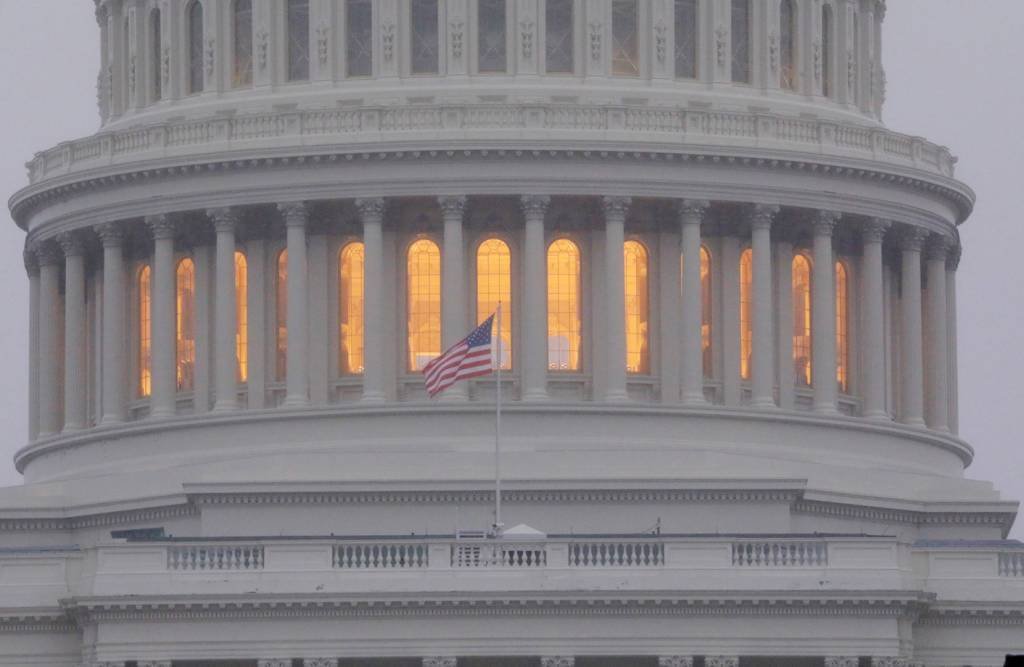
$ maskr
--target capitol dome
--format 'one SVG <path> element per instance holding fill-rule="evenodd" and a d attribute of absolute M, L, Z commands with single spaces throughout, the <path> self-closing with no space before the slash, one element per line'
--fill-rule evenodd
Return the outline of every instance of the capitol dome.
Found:
<path fill-rule="evenodd" d="M 999 664 L 1024 629 L 1024 544 L 1005 540 L 1018 506 L 964 473 L 975 452 L 958 434 L 956 283 L 961 225 L 975 204 L 947 148 L 885 128 L 881 0 L 96 0 L 102 59 L 98 83 L 100 131 L 40 152 L 28 164 L 29 184 L 9 201 L 14 220 L 24 231 L 30 302 L 30 433 L 14 462 L 27 484 L 0 491 L 0 586 L 11 584 L 13 604 L 0 600 L 0 666 L 39 654 L 39 665 L 218 667 L 468 665 L 607 667 L 620 664 L 722 667 Z M 422 369 L 500 306 L 501 373 L 462 382 L 429 399 Z M 496 377 L 500 379 L 502 518 L 515 534 L 494 537 Z"/>

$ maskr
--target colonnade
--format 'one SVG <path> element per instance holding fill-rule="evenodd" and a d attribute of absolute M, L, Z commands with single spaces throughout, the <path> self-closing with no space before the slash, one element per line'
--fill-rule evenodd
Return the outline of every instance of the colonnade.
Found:
<path fill-rule="evenodd" d="M 958 255 L 949 237 L 879 219 L 845 219 L 836 211 L 803 211 L 812 228 L 813 285 L 812 296 L 813 411 L 826 416 L 838 413 L 836 310 L 834 235 L 838 223 L 857 226 L 862 250 L 857 328 L 861 353 L 857 381 L 861 417 L 873 420 L 892 420 L 945 432 L 955 429 L 955 272 Z M 101 427 L 127 421 L 127 399 L 125 222 L 107 222 L 93 229 L 64 232 L 54 239 L 34 239 L 27 252 L 33 336 L 31 438 L 77 432 L 87 427 L 86 328 L 86 241 L 91 233 L 102 243 L 101 341 Z M 674 202 L 675 221 L 662 230 L 660 256 L 665 266 L 659 295 L 661 352 L 656 370 L 660 401 L 668 405 L 707 406 L 702 340 L 701 248 L 711 202 L 688 199 Z M 792 408 L 794 377 L 787 321 L 792 311 L 789 271 L 777 269 L 793 263 L 793 232 L 779 223 L 778 205 L 745 205 L 739 229 L 749 229 L 752 258 L 752 355 L 749 388 L 751 409 Z M 528 402 L 548 399 L 548 347 L 545 242 L 553 230 L 546 219 L 552 198 L 538 194 L 519 197 L 522 220 L 521 293 L 516 295 L 521 319 L 517 369 L 521 399 Z M 592 327 L 601 330 L 602 343 L 592 351 L 604 375 L 593 399 L 616 404 L 628 401 L 623 249 L 633 208 L 630 197 L 606 196 L 599 201 L 603 219 L 591 229 L 603 233 L 603 304 Z M 354 201 L 365 253 L 364 313 L 365 367 L 362 377 L 362 401 L 377 404 L 390 396 L 385 344 L 391 315 L 383 284 L 391 260 L 385 255 L 384 228 L 388 202 L 380 197 Z M 175 215 L 159 214 L 145 218 L 152 241 L 152 385 L 148 415 L 156 420 L 177 414 L 175 351 Z M 304 202 L 283 202 L 276 207 L 287 233 L 287 366 L 284 408 L 302 408 L 310 404 L 311 380 L 309 289 L 323 287 L 307 283 L 310 207 Z M 236 343 L 234 258 L 240 224 L 239 208 L 221 207 L 205 212 L 215 233 L 212 344 L 213 413 L 229 413 L 240 409 L 234 350 Z M 442 223 L 442 348 L 453 344 L 472 327 L 467 297 L 464 229 L 468 197 L 448 194 L 436 199 Z M 737 407 L 742 404 L 739 365 L 738 277 L 723 275 L 722 403 Z M 883 241 L 888 238 L 900 249 L 900 322 L 887 325 Z M 886 345 L 891 327 L 899 330 L 898 384 L 887 378 Z M 724 235 L 720 258 L 728 266 L 739 257 L 741 237 Z M 253 274 L 251 308 L 261 308 L 265 277 Z M 671 281 L 673 258 L 682 258 L 682 289 L 664 289 Z M 446 392 L 445 401 L 462 402 L 469 398 L 465 382 Z M 887 398 L 888 387 L 899 388 L 898 412 Z M 923 304 L 922 256 L 926 267 L 927 302 Z M 261 371 L 254 368 L 253 387 L 262 385 Z M 64 280 L 63 313 L 60 292 L 61 262 Z M 256 396 L 247 407 L 264 407 Z M 56 323 L 64 327 L 62 344 Z"/>

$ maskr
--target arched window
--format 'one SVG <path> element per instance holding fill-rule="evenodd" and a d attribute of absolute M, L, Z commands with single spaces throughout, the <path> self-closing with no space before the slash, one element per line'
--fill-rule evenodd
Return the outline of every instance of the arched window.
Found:
<path fill-rule="evenodd" d="M 294 81 L 309 80 L 310 55 L 309 50 L 309 0 L 287 0 L 287 15 L 286 19 L 287 31 L 288 81 Z"/>
<path fill-rule="evenodd" d="M 512 369 L 512 342 L 511 253 L 508 245 L 501 239 L 493 238 L 484 241 L 478 246 L 476 263 L 477 271 L 477 323 L 481 323 L 496 311 L 499 301 L 502 306 L 500 337 L 501 343 L 501 369 Z"/>
<path fill-rule="evenodd" d="M 438 0 L 410 0 L 410 25 L 411 33 L 410 56 L 410 68 L 412 74 L 438 74 L 440 53 L 439 46 L 439 33 Z"/>
<path fill-rule="evenodd" d="M 282 382 L 286 380 L 287 370 L 287 309 L 288 297 L 287 288 L 288 266 L 288 254 L 286 248 L 278 254 L 276 262 L 275 305 L 275 322 L 276 326 L 275 353 L 275 377 L 277 381 Z"/>
<path fill-rule="evenodd" d="M 731 53 L 732 57 L 731 68 L 731 78 L 733 82 L 744 83 L 751 83 L 751 36 L 752 14 L 750 0 L 731 0 Z"/>
<path fill-rule="evenodd" d="M 409 247 L 407 258 L 407 301 L 408 371 L 420 371 L 431 360 L 441 354 L 441 257 L 439 248 L 433 241 L 426 239 L 419 239 Z"/>
<path fill-rule="evenodd" d="M 236 378 L 239 383 L 247 382 L 248 358 L 248 326 L 247 273 L 247 258 L 242 252 L 236 251 L 234 257 L 235 284 L 236 324 Z"/>
<path fill-rule="evenodd" d="M 639 61 L 638 34 L 638 0 L 612 0 L 612 71 L 613 75 L 632 76 L 638 76 L 640 72 Z"/>
<path fill-rule="evenodd" d="M 188 50 L 188 93 L 192 94 L 202 92 L 204 88 L 204 36 L 203 7 L 199 0 L 192 0 L 186 10 Z"/>
<path fill-rule="evenodd" d="M 577 371 L 581 369 L 580 358 L 581 320 L 580 307 L 580 252 L 575 243 L 567 239 L 558 239 L 549 246 L 547 257 L 548 267 L 548 366 L 550 370 L 567 371 Z"/>
<path fill-rule="evenodd" d="M 365 259 L 364 244 L 360 242 L 353 242 L 344 246 L 339 254 L 339 373 L 343 375 L 356 375 L 364 372 L 364 301 Z"/>
<path fill-rule="evenodd" d="M 545 4 L 545 69 L 547 73 L 572 73 L 574 69 L 574 0 L 547 0 Z"/>
<path fill-rule="evenodd" d="M 156 102 L 162 99 L 162 53 L 161 14 L 159 8 L 154 8 L 150 13 L 150 62 L 149 62 L 151 101 Z"/>
<path fill-rule="evenodd" d="M 780 43 L 781 85 L 783 89 L 792 90 L 797 90 L 798 84 L 797 78 L 796 57 L 797 13 L 793 0 L 782 0 L 780 7 Z"/>
<path fill-rule="evenodd" d="M 191 259 L 185 258 L 179 262 L 176 271 L 176 375 L 178 391 L 189 391 L 194 389 L 195 365 L 195 265 Z"/>
<path fill-rule="evenodd" d="M 703 245 L 700 250 L 701 305 L 702 317 L 702 357 L 703 375 L 707 378 L 713 377 L 713 355 L 712 314 L 713 305 L 712 296 L 712 273 L 711 254 Z"/>
<path fill-rule="evenodd" d="M 346 36 L 345 48 L 347 76 L 352 77 L 372 75 L 373 34 L 372 25 L 373 4 L 372 0 L 347 0 L 346 9 L 346 22 L 345 26 Z"/>
<path fill-rule="evenodd" d="M 792 350 L 796 382 L 800 385 L 810 386 L 812 379 L 812 347 L 811 338 L 812 334 L 811 277 L 811 267 L 809 259 L 804 254 L 796 254 L 792 263 L 792 294 L 793 316 Z"/>
<path fill-rule="evenodd" d="M 507 69 L 506 24 L 506 0 L 478 0 L 478 71 L 482 73 L 505 73 Z"/>
<path fill-rule="evenodd" d="M 646 374 L 650 372 L 650 359 L 648 339 L 649 325 L 648 253 L 644 245 L 634 239 L 624 242 L 626 361 L 627 373 Z"/>
<path fill-rule="evenodd" d="M 827 4 L 822 7 L 821 45 L 822 93 L 825 97 L 831 97 L 833 94 L 833 75 L 832 71 L 833 55 L 833 11 L 831 5 Z"/>
<path fill-rule="evenodd" d="M 697 45 L 698 23 L 698 0 L 674 0 L 675 76 L 679 78 L 687 78 L 692 79 L 697 77 Z"/>
<path fill-rule="evenodd" d="M 137 393 L 140 398 L 150 397 L 152 389 L 152 332 L 151 269 L 147 263 L 138 270 L 136 282 L 138 338 L 137 345 Z"/>
<path fill-rule="evenodd" d="M 252 85 L 253 67 L 253 34 L 252 21 L 253 17 L 252 0 L 234 0 L 232 11 L 232 49 L 233 53 L 232 86 L 236 88 Z"/>
<path fill-rule="evenodd" d="M 752 312 L 753 301 L 752 292 L 752 250 L 748 248 L 742 252 L 739 263 L 740 305 L 740 344 L 741 348 L 740 361 L 740 375 L 742 379 L 750 379 L 751 375 L 753 331 L 752 326 L 753 321 Z"/>
<path fill-rule="evenodd" d="M 850 354 L 849 337 L 849 285 L 847 268 L 841 261 L 837 261 L 835 267 L 835 279 L 836 293 L 835 298 L 836 312 L 837 385 L 841 393 L 848 393 L 849 389 Z"/>

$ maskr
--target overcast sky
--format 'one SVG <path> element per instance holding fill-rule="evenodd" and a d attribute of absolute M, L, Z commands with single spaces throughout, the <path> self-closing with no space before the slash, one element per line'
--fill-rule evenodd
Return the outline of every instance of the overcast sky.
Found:
<path fill-rule="evenodd" d="M 1024 448 L 1020 434 L 1024 408 L 1020 383 L 1024 380 L 1024 280 L 1021 276 L 1024 245 L 1024 168 L 1024 74 L 1024 3 L 1019 0 L 890 0 L 883 37 L 889 89 L 884 118 L 891 128 L 950 146 L 960 158 L 956 174 L 976 190 L 979 202 L 971 219 L 960 229 L 965 249 L 958 276 L 961 435 L 978 451 L 968 477 L 992 480 L 1007 498 L 1024 499 Z M 6 197 L 28 183 L 23 165 L 34 152 L 97 131 L 96 88 L 99 34 L 90 0 L 0 0 L 0 90 L 8 91 L 0 109 L 2 148 L 0 155 L 0 192 Z M 0 319 L 0 346 L 6 362 L 0 382 L 0 486 L 20 483 L 10 458 L 25 443 L 27 370 L 27 284 L 22 261 L 23 233 L 9 219 L 0 232 L 0 278 L 7 312 Z M 1024 517 L 1013 530 L 1016 537 L 1024 537 Z"/>

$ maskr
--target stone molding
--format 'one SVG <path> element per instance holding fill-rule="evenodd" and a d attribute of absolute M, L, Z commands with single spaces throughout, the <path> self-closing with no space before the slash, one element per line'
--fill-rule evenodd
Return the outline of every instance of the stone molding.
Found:
<path fill-rule="evenodd" d="M 753 228 L 770 228 L 775 218 L 780 211 L 780 207 L 775 205 L 755 204 L 750 209 L 748 213 L 750 223 Z"/>
<path fill-rule="evenodd" d="M 172 661 L 166 660 L 168 661 L 141 661 L 137 663 L 139 667 L 172 667 Z"/>
<path fill-rule="evenodd" d="M 885 235 L 892 225 L 892 221 L 876 217 L 869 220 L 862 226 L 862 236 L 865 241 L 877 242 L 879 243 L 883 241 Z"/>
<path fill-rule="evenodd" d="M 906 658 L 898 657 L 881 657 L 875 656 L 871 658 L 871 667 L 908 667 L 908 662 Z"/>
<path fill-rule="evenodd" d="M 257 661 L 257 667 L 292 667 L 292 661 L 289 659 L 261 659 Z"/>

